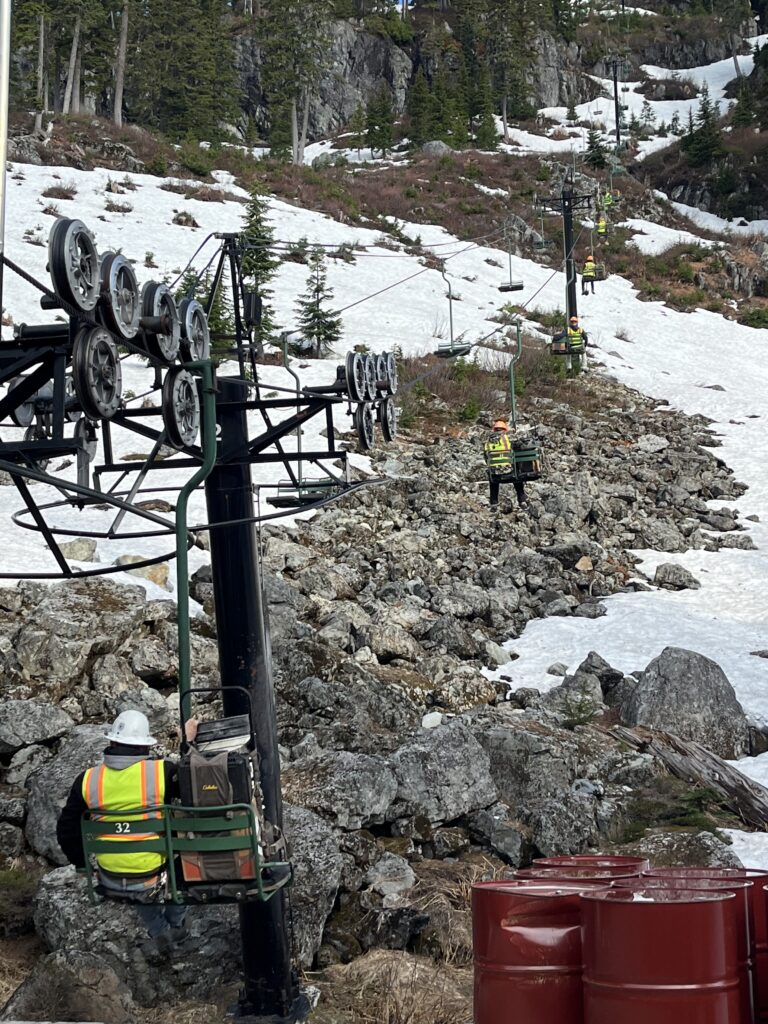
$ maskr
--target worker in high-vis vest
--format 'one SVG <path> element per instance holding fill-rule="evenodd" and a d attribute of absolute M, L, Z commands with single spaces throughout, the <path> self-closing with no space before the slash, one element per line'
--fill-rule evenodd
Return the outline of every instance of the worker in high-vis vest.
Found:
<path fill-rule="evenodd" d="M 116 835 L 101 837 L 114 843 L 114 853 L 100 854 L 97 858 L 98 881 L 102 887 L 132 901 L 145 927 L 161 952 L 168 952 L 188 935 L 184 922 L 187 907 L 152 902 L 152 896 L 161 884 L 165 858 L 159 853 L 130 851 L 133 841 L 152 837 L 137 826 L 130 832 L 124 831 L 126 823 L 161 815 L 148 809 L 169 803 L 180 796 L 176 765 L 171 761 L 150 759 L 151 748 L 156 744 L 145 715 L 139 711 L 129 710 L 120 713 L 105 737 L 108 742 L 101 764 L 86 770 L 75 779 L 57 825 L 57 841 L 68 861 L 81 869 L 86 867 L 81 836 L 81 819 L 86 810 L 115 812 Z M 197 732 L 197 719 L 190 719 L 185 726 L 185 737 L 188 743 L 194 742 Z M 113 821 L 111 813 L 104 813 L 102 820 Z M 139 809 L 147 809 L 145 813 L 125 814 Z"/>
<path fill-rule="evenodd" d="M 572 356 L 578 356 L 582 367 L 586 369 L 586 351 L 589 342 L 587 332 L 581 328 L 578 316 L 573 315 L 569 318 L 568 327 L 553 336 L 553 342 L 567 341 L 567 351 L 566 366 L 568 370 L 572 369 Z"/>
<path fill-rule="evenodd" d="M 607 190 L 603 198 L 603 205 L 607 212 L 614 203 L 614 198 L 612 193 Z"/>
<path fill-rule="evenodd" d="M 502 483 L 512 483 L 515 488 L 518 503 L 522 506 L 527 504 L 527 499 L 524 492 L 524 484 L 515 477 L 514 454 L 507 422 L 502 419 L 497 419 L 493 425 L 492 432 L 486 441 L 484 447 L 484 454 L 490 486 L 490 507 L 498 507 L 500 487 Z"/>
<path fill-rule="evenodd" d="M 606 238 L 608 233 L 608 222 L 605 216 L 602 213 L 598 219 L 596 229 L 598 237 L 602 239 Z"/>
<path fill-rule="evenodd" d="M 588 294 L 588 285 L 591 285 L 591 293 L 595 294 L 595 282 L 597 274 L 597 268 L 593 254 L 589 254 L 585 259 L 582 270 L 582 295 L 585 296 Z"/>

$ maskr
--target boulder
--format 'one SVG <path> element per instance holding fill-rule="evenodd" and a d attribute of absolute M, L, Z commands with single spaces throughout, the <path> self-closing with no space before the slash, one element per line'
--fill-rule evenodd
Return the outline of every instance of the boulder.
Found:
<path fill-rule="evenodd" d="M 396 793 L 389 813 L 390 817 L 423 816 L 433 823 L 447 822 L 496 802 L 497 790 L 491 777 L 489 757 L 464 720 L 456 719 L 448 723 L 422 733 L 417 737 L 404 745 L 389 758 L 389 765 L 396 780 Z"/>
<path fill-rule="evenodd" d="M 671 733 L 688 740 L 695 740 L 723 759 L 737 759 L 749 750 L 749 729 L 747 719 L 731 685 L 720 666 L 700 653 L 669 646 L 648 665 L 621 705 L 619 711 L 622 723 L 632 726 L 643 726 Z"/>
<path fill-rule="evenodd" d="M 375 892 L 384 897 L 400 896 L 411 889 L 416 881 L 416 877 L 411 867 L 404 858 L 393 853 L 386 853 L 373 864 L 364 877 L 364 883 Z"/>
<path fill-rule="evenodd" d="M 286 799 L 292 803 L 310 809 L 342 829 L 358 829 L 370 824 L 379 824 L 385 821 L 388 809 L 395 797 L 398 787 L 393 771 L 383 758 L 344 751 L 328 751 L 289 763 L 283 774 L 283 789 Z"/>
<path fill-rule="evenodd" d="M 336 899 L 342 873 L 342 859 L 338 843 L 332 830 L 324 820 L 309 810 L 287 804 L 284 808 L 284 830 L 289 843 L 294 871 L 294 879 L 290 893 L 293 928 L 293 938 L 297 959 L 302 967 L 311 967 L 322 940 L 324 926 Z"/>
<path fill-rule="evenodd" d="M 27 781 L 29 791 L 28 814 L 25 829 L 27 841 L 34 851 L 57 864 L 65 864 L 66 860 L 56 841 L 56 825 L 59 814 L 65 803 L 73 782 L 79 773 L 91 766 L 100 762 L 102 753 L 106 745 L 104 726 L 75 726 L 63 741 L 57 755 L 30 775 Z"/>
<path fill-rule="evenodd" d="M 648 857 L 655 866 L 716 867 L 742 867 L 742 863 L 728 844 L 718 835 L 708 831 L 694 832 L 680 830 L 672 832 L 657 831 L 647 835 L 638 841 L 617 851 L 623 854 Z"/>
<path fill-rule="evenodd" d="M 27 700 L 11 700 L 0 702 L 0 754 L 12 754 L 24 747 L 58 738 L 70 729 L 74 723 L 70 716 L 53 704 Z"/>
<path fill-rule="evenodd" d="M 0 1015 L 0 1021 L 42 1021 L 46 1020 L 97 1021 L 103 1024 L 132 1024 L 136 1019 L 136 1007 L 127 987 L 103 958 L 94 953 L 60 950 L 37 962 L 31 974 L 13 994 Z"/>
<path fill-rule="evenodd" d="M 681 565 L 674 563 L 662 563 L 657 567 L 654 577 L 654 584 L 664 589 L 673 591 L 689 589 L 700 589 L 701 583 L 691 572 Z"/>
<path fill-rule="evenodd" d="M 36 930 L 49 950 L 55 952 L 96 954 L 110 967 L 140 1005 L 149 1006 L 192 1000 L 206 1001 L 213 990 L 237 981 L 241 968 L 240 945 L 236 938 L 238 913 L 235 906 L 194 907 L 186 920 L 191 935 L 180 945 L 171 962 L 148 951 L 144 941 L 145 937 L 133 908 L 113 901 L 93 905 L 88 901 L 83 883 L 70 865 L 50 872 L 42 879 L 34 900 L 34 917 Z"/>
<path fill-rule="evenodd" d="M 5 860 L 13 860 L 21 854 L 24 843 L 24 834 L 20 827 L 4 821 L 0 821 L 0 864 Z"/>
<path fill-rule="evenodd" d="M 453 151 L 446 143 L 440 140 L 427 141 L 422 145 L 421 150 L 425 155 L 434 157 L 448 154 Z"/>
<path fill-rule="evenodd" d="M 71 541 L 59 543 L 59 547 L 63 555 L 67 558 L 75 561 L 88 562 L 95 562 L 99 560 L 96 556 L 97 548 L 97 543 L 95 539 L 89 538 L 77 538 Z"/>

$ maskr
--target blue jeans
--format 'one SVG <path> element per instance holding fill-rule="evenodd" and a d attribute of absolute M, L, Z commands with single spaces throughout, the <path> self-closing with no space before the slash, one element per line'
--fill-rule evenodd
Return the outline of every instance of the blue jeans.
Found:
<path fill-rule="evenodd" d="M 184 923 L 188 907 L 182 905 L 151 903 L 144 904 L 136 903 L 135 907 L 141 921 L 151 938 L 155 938 L 167 929 L 181 927 Z"/>

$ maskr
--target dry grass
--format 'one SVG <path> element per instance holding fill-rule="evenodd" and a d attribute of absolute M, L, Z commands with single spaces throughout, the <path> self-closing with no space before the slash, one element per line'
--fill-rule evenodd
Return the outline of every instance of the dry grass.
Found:
<path fill-rule="evenodd" d="M 420 937 L 419 950 L 447 964 L 464 968 L 471 964 L 473 954 L 471 908 L 472 885 L 476 882 L 498 878 L 507 872 L 502 862 L 482 856 L 477 860 L 445 861 L 427 860 L 415 866 L 418 881 L 413 894 L 415 907 L 429 916 L 429 924 Z"/>
<path fill-rule="evenodd" d="M 471 1000 L 472 978 L 470 971 L 438 965 L 426 958 L 417 957 L 400 951 L 375 950 L 347 965 L 329 968 L 319 983 L 322 994 L 321 1004 L 311 1019 L 319 1024 L 468 1024 L 472 1016 Z"/>
<path fill-rule="evenodd" d="M 177 1004 L 169 1007 L 157 1007 L 141 1012 L 138 1017 L 137 1024 L 224 1024 L 232 1019 L 225 1006 L 208 1003 L 203 1004 L 199 1003 L 195 1004 Z M 232 1003 L 236 998 L 233 993 Z"/>
<path fill-rule="evenodd" d="M 105 212 L 127 214 L 133 211 L 133 206 L 129 203 L 116 201 L 109 199 L 105 205 Z"/>
<path fill-rule="evenodd" d="M 10 939 L 0 939 L 0 1007 L 2 1007 L 12 994 L 27 977 L 38 959 L 46 953 L 37 936 L 33 936 Z"/>
<path fill-rule="evenodd" d="M 68 182 L 51 186 L 42 192 L 42 197 L 47 198 L 65 200 L 71 200 L 75 198 L 77 194 L 77 188 L 76 184 L 72 182 Z"/>
<path fill-rule="evenodd" d="M 184 211 L 177 211 L 173 217 L 172 222 L 177 225 L 194 228 L 199 228 L 199 225 L 191 213 Z"/>

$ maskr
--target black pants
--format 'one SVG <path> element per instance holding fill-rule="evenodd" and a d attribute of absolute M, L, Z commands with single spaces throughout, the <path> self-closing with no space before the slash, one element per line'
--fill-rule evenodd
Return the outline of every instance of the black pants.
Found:
<path fill-rule="evenodd" d="M 522 505 L 527 501 L 524 490 L 524 483 L 511 476 L 502 477 L 489 475 L 490 499 L 490 504 L 492 507 L 498 505 L 500 488 L 502 483 L 513 483 L 517 498 L 518 504 Z"/>
<path fill-rule="evenodd" d="M 588 291 L 587 286 L 591 283 L 591 293 L 595 294 L 595 278 L 588 279 L 583 277 L 582 280 L 582 295 L 587 295 Z"/>

